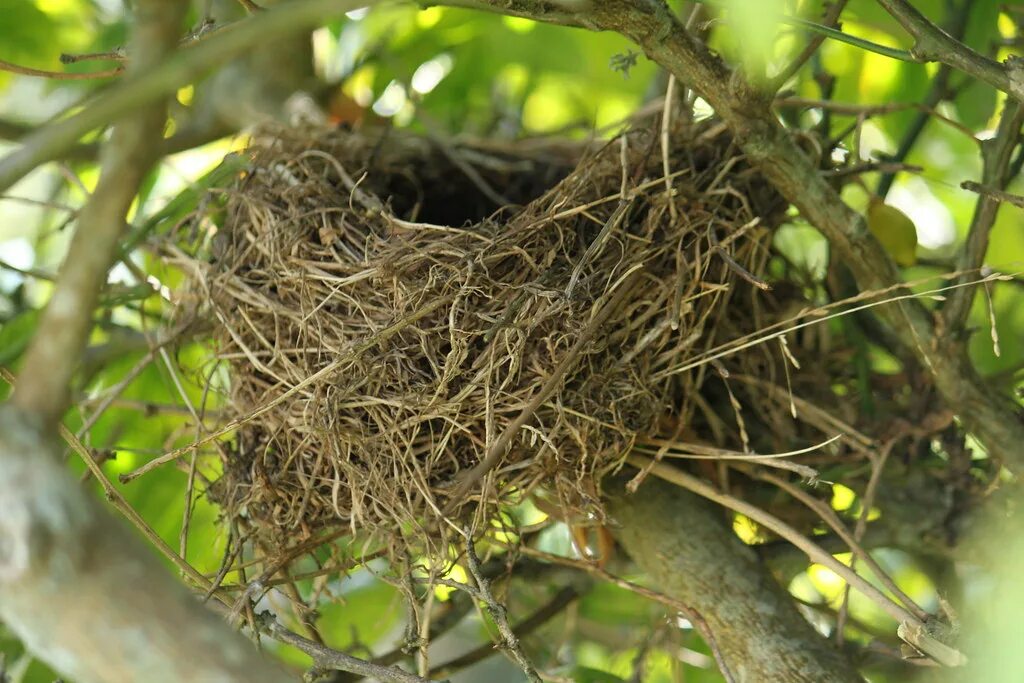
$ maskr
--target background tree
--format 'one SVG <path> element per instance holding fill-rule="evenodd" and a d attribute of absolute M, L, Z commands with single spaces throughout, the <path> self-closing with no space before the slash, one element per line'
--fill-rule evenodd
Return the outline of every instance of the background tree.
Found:
<path fill-rule="evenodd" d="M 719 3 L 594 2 L 455 2 L 437 6 L 386 5 L 367 10 L 340 0 L 297 0 L 266 8 L 246 2 L 0 2 L 0 136 L 11 140 L 0 163 L 0 364 L 12 393 L 0 414 L 0 610 L 5 675 L 14 680 L 52 680 L 52 669 L 75 680 L 287 680 L 289 668 L 310 667 L 339 680 L 495 679 L 614 680 L 908 680 L 936 661 L 953 680 L 1015 678 L 1014 652 L 983 650 L 1013 628 L 1013 615 L 987 630 L 976 617 L 958 638 L 959 614 L 975 602 L 1017 604 L 1013 589 L 987 581 L 1013 531 L 982 536 L 983 510 L 1003 521 L 1024 437 L 1016 395 L 1024 350 L 1015 264 L 1024 250 L 1020 227 L 1024 68 L 1016 56 L 1024 13 L 1015 6 L 980 0 Z M 451 570 L 424 590 L 413 571 L 388 571 L 346 527 L 293 545 L 284 554 L 235 542 L 238 533 L 209 500 L 205 483 L 221 476 L 216 434 L 229 378 L 216 363 L 209 329 L 178 325 L 185 275 L 164 257 L 189 245 L 185 226 L 210 216 L 245 165 L 236 155 L 252 125 L 272 118 L 292 123 L 321 118 L 362 130 L 409 128 L 443 141 L 458 133 L 502 142 L 543 132 L 575 139 L 615 136 L 622 118 L 637 111 L 721 120 L 742 156 L 791 205 L 760 278 L 797 289 L 808 303 L 843 313 L 805 332 L 831 337 L 849 358 L 826 379 L 835 403 L 800 406 L 843 437 L 792 461 L 817 468 L 826 485 L 724 459 L 709 468 L 656 464 L 638 448 L 629 461 L 651 473 L 634 496 L 625 480 L 608 480 L 605 503 L 623 549 L 604 565 L 579 555 L 566 522 L 526 501 L 510 511 L 522 547 L 477 558 L 471 546 L 455 548 Z M 746 445 L 742 424 L 723 427 L 725 444 Z M 238 628 L 264 645 L 261 656 L 233 631 Z M 158 554 L 183 578 L 176 583 L 157 562 Z M 121 515 L 145 537 L 126 532 Z"/>

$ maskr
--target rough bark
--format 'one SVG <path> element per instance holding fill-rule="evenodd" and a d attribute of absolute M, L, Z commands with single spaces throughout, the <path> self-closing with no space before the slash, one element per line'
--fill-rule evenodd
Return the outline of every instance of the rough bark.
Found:
<path fill-rule="evenodd" d="M 613 480 L 607 502 L 609 511 L 617 525 L 616 536 L 632 558 L 662 592 L 675 598 L 698 614 L 719 649 L 726 668 L 737 683 L 771 681 L 777 683 L 861 682 L 857 669 L 799 614 L 789 594 L 772 579 L 751 548 L 743 544 L 729 528 L 723 511 L 691 493 L 651 477 L 633 495 L 625 493 L 623 480 Z"/>

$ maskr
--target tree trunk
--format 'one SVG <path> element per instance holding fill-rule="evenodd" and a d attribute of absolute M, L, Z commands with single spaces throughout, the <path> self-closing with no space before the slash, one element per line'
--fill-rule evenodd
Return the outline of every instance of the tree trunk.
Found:
<path fill-rule="evenodd" d="M 787 592 L 773 580 L 754 552 L 737 538 L 720 509 L 689 492 L 650 476 L 633 495 L 625 492 L 623 478 L 609 481 L 607 508 L 617 526 L 615 534 L 640 569 L 644 571 L 659 590 L 683 603 L 705 622 L 709 637 L 714 640 L 726 668 L 736 682 L 811 683 L 854 683 L 862 681 L 854 666 L 800 615 Z"/>

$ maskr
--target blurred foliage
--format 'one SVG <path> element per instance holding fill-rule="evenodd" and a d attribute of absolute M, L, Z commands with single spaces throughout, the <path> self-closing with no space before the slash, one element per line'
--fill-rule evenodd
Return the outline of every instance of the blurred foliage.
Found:
<path fill-rule="evenodd" d="M 389 6 L 330 22 L 313 36 L 318 73 L 358 105 L 398 124 L 451 133 L 510 138 L 537 133 L 600 134 L 664 90 L 663 76 L 623 38 L 460 9 Z M 183 278 L 144 249 L 148 236 L 169 233 L 203 201 L 214 201 L 204 191 L 239 169 L 219 162 L 245 140 L 232 138 L 169 157 L 153 175 L 138 203 L 121 263 L 114 267 L 104 309 L 98 317 L 90 351 L 107 360 L 91 371 L 66 424 L 73 432 L 90 423 L 82 438 L 95 451 L 111 455 L 102 467 L 121 492 L 169 545 L 178 549 L 187 505 L 192 507 L 186 557 L 200 571 L 213 576 L 222 562 L 227 534 L 200 488 L 186 501 L 187 472 L 167 466 L 124 486 L 116 476 L 201 435 L 190 410 L 215 414 L 225 380 L 211 364 L 211 351 L 200 340 L 173 347 L 136 371 L 158 329 L 168 324 L 173 293 Z M 923 174 L 900 174 L 885 201 L 906 214 L 918 230 L 918 263 L 905 271 L 908 281 L 948 271 L 970 223 L 977 197 L 959 189 L 959 182 L 980 175 L 978 144 L 960 128 L 980 134 L 992 129 L 1004 99 L 983 84 L 952 73 L 949 100 L 937 109 L 958 126 L 931 119 L 903 161 L 925 167 Z M 571 610 L 576 635 L 568 635 L 558 621 L 528 642 L 565 642 L 554 654 L 572 681 L 627 681 L 641 662 L 645 681 L 705 681 L 720 681 L 707 648 L 692 629 L 659 623 L 664 611 L 645 599 L 609 584 L 599 583 Z M 0 365 L 16 370 L 66 248 L 70 207 L 78 207 L 97 176 L 94 162 L 78 160 L 35 172 L 0 202 Z M 0 0 L 0 60 L 41 69 L 86 72 L 108 67 L 110 62 L 85 61 L 61 67 L 60 54 L 109 51 L 123 44 L 127 32 L 122 3 L 112 0 Z M 786 94 L 860 105 L 923 102 L 934 82 L 938 67 L 895 60 L 829 39 L 786 87 Z M 820 0 L 752 3 L 724 0 L 704 8 L 710 44 L 751 72 L 776 73 L 804 46 L 808 33 L 781 22 L 780 14 L 818 21 L 826 4 Z M 343 579 L 298 581 L 299 592 L 325 591 L 337 598 L 321 609 L 317 625 L 335 647 L 379 647 L 400 639 L 404 608 L 395 589 L 364 568 Z M 987 331 L 992 306 L 1001 340 L 998 357 L 988 333 L 973 335 L 969 351 L 980 372 L 1008 391 L 1020 388 L 1024 357 L 1024 289 L 1019 279 L 992 285 L 972 310 L 972 325 Z M 0 71 L 0 129 L 39 124 L 99 92 L 105 81 L 42 81 Z M 909 108 L 870 118 L 857 128 L 855 115 L 832 113 L 832 131 L 840 131 L 843 153 L 862 159 L 891 157 L 921 114 Z M 812 293 L 821 289 L 828 264 L 828 247 L 814 229 L 795 215 L 777 234 L 776 245 Z M 1000 12 L 998 1 L 974 1 L 963 25 L 949 26 L 974 48 L 1002 59 L 1020 16 Z M 842 31 L 881 45 L 908 48 L 908 37 L 875 0 L 851 0 L 843 15 Z M 1020 212 L 1004 207 L 994 228 L 987 263 L 1013 273 L 1024 259 Z M 794 578 L 791 591 L 811 605 L 839 607 L 844 591 L 839 578 L 815 564 Z M 937 599 L 936 588 L 916 559 L 894 551 L 878 557 L 906 590 L 927 604 Z M 52 681 L 52 673 L 24 656 L 21 646 L 0 630 L 0 649 L 11 681 Z M 850 638 L 865 643 L 873 632 L 893 627 L 875 607 L 854 594 L 850 602 Z M 914 0 L 917 9 L 941 23 L 956 15 L 957 2 Z M 849 488 L 836 494 L 833 507 L 859 516 L 859 498 Z M 875 372 L 892 372 L 899 362 L 880 352 L 865 356 Z M 843 196 L 860 211 L 868 208 L 868 193 L 848 185 Z M 216 459 L 202 457 L 195 466 L 207 479 L 217 478 Z M 872 680 L 903 680 L 908 670 L 879 668 Z M 821 110 L 798 112 L 796 123 L 810 127 L 821 122 Z M 176 124 L 189 116 L 187 96 L 171 110 Z M 1008 663 L 975 680 L 1007 680 Z M 124 382 L 124 387 L 94 422 L 93 411 Z M 551 548 L 571 553 L 563 525 Z M 1016 610 L 999 629 L 1003 635 L 1018 632 Z M 306 656 L 281 648 L 286 660 L 308 665 Z M 513 669 L 499 667 L 497 680 L 518 680 Z M 471 638 L 482 643 L 484 624 L 477 618 Z M 314 571 L 318 566 L 307 557 L 294 571 Z M 1024 185 L 1018 177 L 1008 190 L 1021 194 Z M 874 188 L 879 174 L 867 174 L 864 181 Z M 70 464 L 79 474 L 85 467 L 73 457 Z"/>

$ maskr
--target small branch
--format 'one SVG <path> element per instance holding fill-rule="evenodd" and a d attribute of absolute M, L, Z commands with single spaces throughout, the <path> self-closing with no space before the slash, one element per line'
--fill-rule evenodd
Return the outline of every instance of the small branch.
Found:
<path fill-rule="evenodd" d="M 998 202 L 1005 202 L 1024 209 L 1024 196 L 1017 195 L 989 187 L 973 181 L 963 181 L 960 186 L 963 189 L 980 194 L 993 199 Z"/>
<path fill-rule="evenodd" d="M 344 671 L 392 683 L 433 683 L 429 680 L 397 668 L 384 666 L 360 659 L 303 637 L 286 629 L 274 619 L 265 628 L 266 633 L 280 642 L 290 645 L 312 657 L 316 666 L 322 669 Z"/>
<path fill-rule="evenodd" d="M 161 156 L 169 155 L 203 145 L 236 132 L 218 123 L 213 125 L 187 126 L 168 138 L 163 138 L 159 144 Z M 76 143 L 58 156 L 63 161 L 94 161 L 99 157 L 100 147 L 99 143 Z M 37 127 L 18 122 L 0 119 L 0 140 L 19 141 L 33 133 Z"/>
<path fill-rule="evenodd" d="M 125 62 L 127 59 L 127 53 L 122 46 L 113 50 L 105 52 L 73 54 L 63 53 L 59 57 L 61 64 L 68 64 L 77 63 L 85 61 L 110 61 Z"/>
<path fill-rule="evenodd" d="M 755 471 L 751 468 L 740 468 L 748 475 L 771 483 L 787 493 L 813 511 L 842 539 L 855 557 L 864 561 L 886 589 L 898 598 L 910 612 L 923 621 L 930 616 L 908 596 L 861 545 L 859 539 L 863 534 L 862 526 L 858 521 L 859 534 L 852 534 L 846 527 L 829 505 L 789 482 L 768 472 Z"/>
<path fill-rule="evenodd" d="M 901 162 L 909 155 L 932 115 L 938 116 L 934 109 L 944 100 L 950 97 L 949 81 L 953 70 L 949 65 L 943 64 L 933 79 L 924 102 L 918 106 L 919 113 L 907 127 L 895 153 L 891 157 L 892 161 Z M 947 22 L 950 32 L 950 37 L 958 41 L 963 38 L 970 15 L 971 0 L 963 0 L 953 15 Z M 884 174 L 877 185 L 875 195 L 884 200 L 895 179 L 896 172 Z M 973 133 L 967 132 L 973 138 Z"/>
<path fill-rule="evenodd" d="M 983 164 L 981 186 L 1003 191 L 1010 179 L 1008 173 L 1013 153 L 1020 139 L 1021 126 L 1024 122 L 1024 104 L 1008 100 L 1003 112 L 994 137 L 984 142 L 982 146 L 982 156 Z M 995 222 L 1001 202 L 989 194 L 983 192 L 977 201 L 966 241 L 957 262 L 957 269 L 972 272 L 981 267 L 988 247 L 990 234 Z M 947 330 L 958 331 L 965 325 L 976 291 L 974 287 L 953 290 L 942 309 L 941 320 Z M 964 282 L 968 276 L 961 276 L 956 282 Z"/>
<path fill-rule="evenodd" d="M 124 67 L 117 67 L 102 71 L 88 73 L 58 72 L 21 66 L 0 59 L 0 71 L 4 71 L 27 76 L 47 78 L 57 80 L 88 80 L 115 77 L 124 72 Z"/>
<path fill-rule="evenodd" d="M 463 532 L 466 542 L 466 556 L 468 569 L 476 585 L 479 599 L 483 601 L 500 634 L 505 648 L 510 656 L 521 668 L 532 683 L 542 683 L 542 680 L 533 665 L 525 655 L 520 647 L 519 638 L 509 624 L 505 607 L 497 601 L 490 588 L 490 583 L 481 570 L 480 563 L 473 545 L 474 541 L 470 532 L 467 528 Z"/>
<path fill-rule="evenodd" d="M 911 110 L 916 110 L 927 117 L 934 118 L 960 132 L 973 141 L 976 140 L 974 132 L 959 122 L 941 114 L 932 106 L 926 103 L 908 102 L 892 102 L 881 104 L 863 104 L 796 97 L 777 98 L 773 104 L 778 107 L 810 107 L 817 108 L 840 115 L 853 116 L 863 119 L 870 117 Z"/>
<path fill-rule="evenodd" d="M 4 192 L 12 185 L 42 163 L 59 158 L 76 145 L 82 136 L 121 117 L 136 109 L 158 101 L 197 78 L 258 44 L 312 27 L 342 13 L 367 6 L 367 0 L 296 0 L 252 16 L 236 25 L 227 27 L 160 62 L 143 65 L 129 73 L 93 102 L 74 115 L 41 127 L 23 139 L 20 148 L 0 160 L 0 192 Z"/>
<path fill-rule="evenodd" d="M 901 162 L 887 161 L 869 161 L 821 172 L 824 177 L 835 179 L 875 172 L 888 173 L 902 172 L 921 173 L 925 170 L 920 166 Z"/>
<path fill-rule="evenodd" d="M 521 638 L 531 633 L 542 626 L 579 598 L 580 594 L 575 588 L 567 587 L 562 589 L 547 603 L 539 608 L 529 616 L 514 626 L 512 630 L 517 638 Z M 430 671 L 431 677 L 445 677 L 455 673 L 489 657 L 496 652 L 493 643 L 487 642 L 463 655 L 442 664 Z"/>
<path fill-rule="evenodd" d="M 726 662 L 725 656 L 718 641 L 706 619 L 697 610 L 688 607 L 683 613 L 692 623 L 711 651 L 714 659 L 719 666 L 719 670 L 725 680 L 725 683 L 737 683 L 735 678 Z"/>
<path fill-rule="evenodd" d="M 1019 101 L 1024 101 L 1024 60 L 1018 57 L 1010 57 L 1002 64 L 979 53 L 951 36 L 931 21 L 906 0 L 877 0 L 880 5 L 899 22 L 916 43 L 909 53 L 919 62 L 941 62 L 959 70 L 1004 92 Z"/>
<path fill-rule="evenodd" d="M 128 210 L 144 177 L 157 158 L 158 148 L 151 141 L 161 139 L 167 108 L 161 103 L 154 103 L 116 126 L 104 151 L 101 175 L 95 190 L 77 217 L 77 226 L 54 290 L 27 351 L 12 402 L 23 411 L 37 416 L 43 429 L 50 429 L 57 423 L 67 406 L 71 379 L 92 328 L 92 317 L 110 266 L 113 262 Z M 141 69 L 160 64 L 175 47 L 178 34 L 162 25 L 140 25 L 133 67 Z M 149 13 L 158 14 L 157 10 L 150 8 Z"/>

